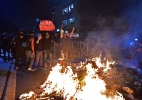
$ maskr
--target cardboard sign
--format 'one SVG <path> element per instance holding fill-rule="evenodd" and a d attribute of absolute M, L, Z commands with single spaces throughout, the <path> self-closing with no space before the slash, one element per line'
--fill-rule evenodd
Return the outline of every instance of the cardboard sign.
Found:
<path fill-rule="evenodd" d="M 39 26 L 40 31 L 54 31 L 55 29 L 55 27 L 52 21 L 48 20 L 41 20 Z"/>

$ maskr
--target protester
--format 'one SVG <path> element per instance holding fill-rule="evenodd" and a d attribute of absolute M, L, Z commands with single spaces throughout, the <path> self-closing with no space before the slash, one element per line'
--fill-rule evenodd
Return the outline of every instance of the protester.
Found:
<path fill-rule="evenodd" d="M 60 32 L 61 43 L 60 41 L 61 45 L 60 43 L 61 47 L 60 58 L 61 61 L 67 61 L 68 59 L 69 50 L 71 53 L 70 49 L 71 45 L 70 44 L 70 39 L 71 39 L 75 29 L 74 26 L 72 30 L 69 34 L 68 31 L 66 31 L 64 32 L 62 28 L 64 27 L 61 27 Z"/>
<path fill-rule="evenodd" d="M 44 63 L 45 70 L 46 69 L 48 64 L 47 63 L 48 57 L 49 59 L 49 65 L 51 68 L 52 64 L 52 47 L 51 49 L 52 40 L 54 33 L 50 32 L 47 32 L 43 34 L 43 57 L 44 61 L 43 59 Z"/>
<path fill-rule="evenodd" d="M 15 55 L 15 67 L 16 71 L 19 67 L 23 68 L 25 65 L 25 54 L 24 47 L 22 45 L 23 41 L 24 43 L 26 39 L 24 32 L 21 30 L 17 33 L 19 34 L 15 36 L 12 41 L 11 44 L 14 49 Z M 20 63 L 21 61 L 21 65 Z"/>
<path fill-rule="evenodd" d="M 33 31 L 31 32 L 30 33 L 27 39 L 26 40 L 25 44 L 22 45 L 25 45 L 25 50 L 26 58 L 26 62 L 27 70 L 32 71 L 34 71 L 32 68 L 34 62 L 35 56 L 35 52 L 34 47 L 35 49 L 34 42 L 34 32 Z"/>
<path fill-rule="evenodd" d="M 4 63 L 5 62 L 8 60 L 9 63 L 11 59 L 10 54 L 10 48 L 11 50 L 10 46 L 11 48 L 10 43 L 11 41 L 9 36 L 8 33 L 6 33 L 4 32 L 2 40 L 2 47 L 4 56 L 3 54 Z M 6 44 L 6 45 L 5 46 L 5 44 Z"/>
<path fill-rule="evenodd" d="M 37 36 L 37 38 L 35 42 L 35 50 L 36 54 L 35 63 L 35 71 L 38 67 L 39 64 L 39 68 L 42 68 L 43 58 L 43 42 L 42 35 L 39 33 Z"/>

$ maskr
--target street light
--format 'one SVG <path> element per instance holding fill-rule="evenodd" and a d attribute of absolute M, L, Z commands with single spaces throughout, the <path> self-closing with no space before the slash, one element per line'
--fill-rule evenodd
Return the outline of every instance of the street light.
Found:
<path fill-rule="evenodd" d="M 37 17 L 36 21 L 39 22 L 40 21 Z"/>

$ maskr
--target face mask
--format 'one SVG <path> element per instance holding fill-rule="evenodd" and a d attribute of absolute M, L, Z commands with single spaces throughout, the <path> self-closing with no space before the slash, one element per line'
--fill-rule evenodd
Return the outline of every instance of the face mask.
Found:
<path fill-rule="evenodd" d="M 20 36 L 20 38 L 23 38 L 23 36 Z"/>
<path fill-rule="evenodd" d="M 19 34 L 19 36 L 24 36 L 24 34 Z"/>

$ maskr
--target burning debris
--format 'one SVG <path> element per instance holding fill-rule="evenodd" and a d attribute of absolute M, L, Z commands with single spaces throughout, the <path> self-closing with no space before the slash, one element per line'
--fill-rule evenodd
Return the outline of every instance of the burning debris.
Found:
<path fill-rule="evenodd" d="M 110 62 L 107 60 L 103 61 L 98 57 L 99 58 L 96 57 L 88 61 L 79 63 L 80 64 L 72 64 L 72 66 L 62 66 L 59 64 L 52 68 L 52 70 L 49 75 L 47 79 L 39 88 L 43 91 L 39 94 L 37 94 L 33 92 L 31 92 L 20 95 L 19 99 L 22 100 L 125 100 L 124 98 L 126 97 L 132 99 L 134 99 L 136 95 L 140 94 L 142 90 L 142 80 L 140 80 L 140 75 L 136 74 L 135 70 L 121 66 L 122 65 L 117 65 L 116 66 L 114 62 Z M 130 74 L 135 74 L 133 75 Z"/>

